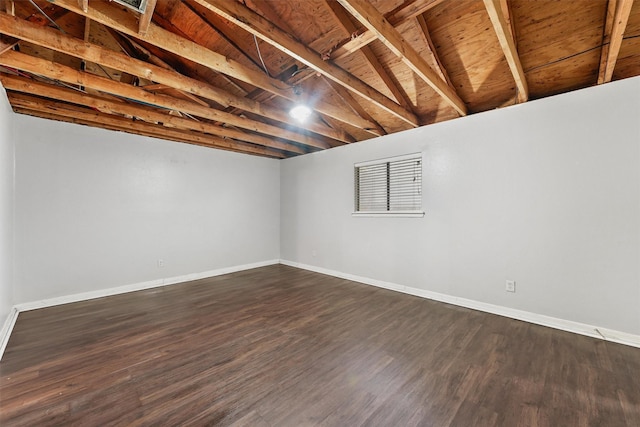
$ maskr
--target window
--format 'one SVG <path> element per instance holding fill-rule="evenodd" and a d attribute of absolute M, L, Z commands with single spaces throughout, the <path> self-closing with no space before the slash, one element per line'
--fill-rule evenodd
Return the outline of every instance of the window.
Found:
<path fill-rule="evenodd" d="M 361 216 L 424 216 L 422 209 L 422 157 L 420 153 L 368 162 L 359 163 L 354 166 L 355 200 L 355 210 L 354 215 Z"/>

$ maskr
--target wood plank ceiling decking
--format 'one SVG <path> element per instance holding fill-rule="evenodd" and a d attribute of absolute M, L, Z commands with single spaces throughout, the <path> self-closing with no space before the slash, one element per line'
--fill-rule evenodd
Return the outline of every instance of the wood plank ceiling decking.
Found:
<path fill-rule="evenodd" d="M 8 93 L 14 112 L 269 157 L 284 158 L 350 143 L 628 77 L 640 75 L 640 0 L 147 0 L 143 13 L 112 0 L 0 0 L 0 80 Z M 287 112 L 301 100 L 315 109 L 306 123 L 297 123 Z"/>

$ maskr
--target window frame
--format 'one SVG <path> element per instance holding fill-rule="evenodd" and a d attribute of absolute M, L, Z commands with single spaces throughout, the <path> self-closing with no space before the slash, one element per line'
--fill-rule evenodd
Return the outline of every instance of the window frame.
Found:
<path fill-rule="evenodd" d="M 353 167 L 353 181 L 354 195 L 352 216 L 357 217 L 402 217 L 419 218 L 424 217 L 425 213 L 423 206 L 423 184 L 422 179 L 424 162 L 422 152 L 403 155 L 355 163 Z M 394 162 L 410 160 L 420 160 L 420 208 L 415 210 L 396 210 L 374 211 L 361 211 L 357 210 L 359 197 L 358 190 L 359 188 L 356 180 L 358 175 L 358 169 L 362 167 L 380 165 L 385 164 L 389 165 Z M 388 199 L 390 196 L 389 189 L 387 186 L 386 193 Z M 390 169 L 388 165 L 387 172 L 388 174 Z M 387 179 L 389 183 L 389 175 Z"/>

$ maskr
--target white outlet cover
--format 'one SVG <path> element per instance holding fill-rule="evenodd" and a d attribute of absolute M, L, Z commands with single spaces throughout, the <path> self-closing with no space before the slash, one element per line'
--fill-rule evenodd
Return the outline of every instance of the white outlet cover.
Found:
<path fill-rule="evenodd" d="M 506 288 L 505 288 L 507 292 L 513 292 L 517 291 L 515 289 L 516 282 L 515 281 L 507 280 L 506 283 Z"/>

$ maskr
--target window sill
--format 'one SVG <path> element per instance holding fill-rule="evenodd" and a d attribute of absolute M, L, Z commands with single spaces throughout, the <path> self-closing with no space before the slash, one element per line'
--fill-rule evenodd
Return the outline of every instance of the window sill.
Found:
<path fill-rule="evenodd" d="M 417 218 L 421 218 L 425 216 L 425 211 L 395 211 L 391 212 L 385 211 L 380 212 L 352 212 L 352 217 L 394 217 Z"/>

